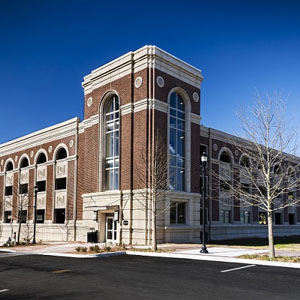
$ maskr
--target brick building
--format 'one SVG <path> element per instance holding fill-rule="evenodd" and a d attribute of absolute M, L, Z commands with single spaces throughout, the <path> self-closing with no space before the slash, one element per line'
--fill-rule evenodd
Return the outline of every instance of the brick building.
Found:
<path fill-rule="evenodd" d="M 200 89 L 203 78 L 201 71 L 154 46 L 146 46 L 122 56 L 85 76 L 82 84 L 84 91 L 84 121 L 75 118 L 0 145 L 0 241 L 5 241 L 18 226 L 18 216 L 23 220 L 22 233 L 23 238 L 32 236 L 34 196 L 34 186 L 38 185 L 37 202 L 37 240 L 77 240 L 86 241 L 87 232 L 96 230 L 99 243 L 104 241 L 131 244 L 149 244 L 151 240 L 151 204 L 148 200 L 150 183 L 149 171 L 142 157 L 152 157 L 157 137 L 162 141 L 161 148 L 168 154 L 169 174 L 169 188 L 164 194 L 163 207 L 157 221 L 158 242 L 200 242 L 200 145 L 209 155 L 209 168 L 216 170 L 238 166 L 240 158 L 236 156 L 228 142 L 226 133 L 200 126 Z M 222 195 L 211 188 L 206 210 L 210 237 L 214 239 L 224 239 L 245 236 L 264 236 L 267 228 L 258 223 L 259 211 L 224 207 L 216 200 Z M 292 209 L 282 213 L 280 226 L 275 227 L 275 234 L 294 234 L 299 230 L 300 218 L 299 210 Z M 221 160 L 223 152 L 230 156 L 230 163 Z M 213 180 L 209 177 L 210 186 Z"/>

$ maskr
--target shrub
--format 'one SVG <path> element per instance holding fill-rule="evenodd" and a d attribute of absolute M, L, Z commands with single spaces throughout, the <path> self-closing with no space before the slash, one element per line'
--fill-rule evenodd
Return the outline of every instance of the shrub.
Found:
<path fill-rule="evenodd" d="M 85 247 L 79 246 L 74 249 L 78 252 L 87 252 L 87 247 Z"/>

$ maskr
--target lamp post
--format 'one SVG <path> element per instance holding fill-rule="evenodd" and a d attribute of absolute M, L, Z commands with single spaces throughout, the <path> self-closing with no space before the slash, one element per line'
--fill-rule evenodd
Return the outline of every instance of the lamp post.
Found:
<path fill-rule="evenodd" d="M 206 152 L 204 151 L 201 156 L 202 173 L 203 177 L 203 184 L 201 188 L 202 198 L 202 249 L 201 247 L 200 253 L 208 253 L 208 251 L 206 247 L 206 240 L 205 231 L 206 233 L 205 226 L 205 207 L 206 189 L 206 165 L 208 157 L 207 156 Z M 200 211 L 201 213 L 201 208 Z"/>
<path fill-rule="evenodd" d="M 34 231 L 33 240 L 33 244 L 36 244 L 36 223 L 37 219 L 36 218 L 36 213 L 37 199 L 38 187 L 36 184 L 34 187 L 34 196 L 35 194 L 34 201 Z"/>

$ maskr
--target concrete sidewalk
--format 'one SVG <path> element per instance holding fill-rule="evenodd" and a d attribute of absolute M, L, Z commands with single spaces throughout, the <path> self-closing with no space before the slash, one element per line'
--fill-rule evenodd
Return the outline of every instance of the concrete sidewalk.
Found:
<path fill-rule="evenodd" d="M 90 243 L 68 242 L 49 242 L 47 243 L 27 246 L 9 247 L 4 247 L 0 249 L 0 251 L 16 252 L 26 254 L 46 255 L 57 256 L 83 258 L 95 258 L 103 256 L 120 255 L 126 254 L 131 255 L 174 258 L 188 259 L 214 261 L 235 263 L 244 264 L 250 264 L 281 267 L 300 268 L 300 263 L 275 262 L 250 259 L 241 259 L 236 257 L 243 255 L 268 254 L 268 251 L 263 249 L 256 250 L 252 249 L 227 247 L 208 247 L 209 254 L 200 254 L 201 245 L 191 244 L 165 244 L 159 245 L 159 249 L 165 249 L 167 252 L 150 252 L 142 251 L 142 249 L 148 249 L 151 247 L 145 247 L 141 246 L 136 248 L 140 251 L 135 251 L 131 248 L 116 252 L 94 254 L 74 253 L 77 246 L 88 248 L 97 245 L 100 247 L 104 245 L 103 243 L 94 244 Z M 294 254 L 300 254 L 298 252 Z"/>

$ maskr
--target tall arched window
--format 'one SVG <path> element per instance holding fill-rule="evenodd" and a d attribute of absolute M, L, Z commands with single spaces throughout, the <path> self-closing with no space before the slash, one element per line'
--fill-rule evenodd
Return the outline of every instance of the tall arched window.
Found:
<path fill-rule="evenodd" d="M 67 183 L 68 167 L 68 163 L 66 159 L 68 155 L 66 150 L 64 146 L 60 146 L 55 156 L 55 190 L 54 219 L 54 223 L 60 224 L 64 224 L 66 217 L 66 210 L 67 190 Z"/>
<path fill-rule="evenodd" d="M 14 168 L 13 163 L 10 161 L 9 161 L 6 166 L 5 171 L 6 172 L 5 176 L 5 200 L 3 204 L 4 206 L 4 221 L 5 223 L 9 223 L 13 220 L 11 219 L 12 213 L 12 209 L 13 201 L 12 203 L 13 191 L 13 182 L 14 178 L 13 176 L 13 172 L 12 172 Z"/>
<path fill-rule="evenodd" d="M 47 171 L 47 167 L 45 164 L 47 160 L 45 153 L 41 152 L 38 156 L 36 160 L 36 185 L 38 188 L 37 200 L 36 221 L 38 223 L 44 223 L 45 216 L 46 198 L 46 187 Z"/>
<path fill-rule="evenodd" d="M 178 93 L 175 92 L 170 95 L 169 112 L 169 152 L 170 166 L 169 170 L 170 182 L 170 190 L 176 190 L 181 191 L 185 190 L 185 131 L 185 106 L 184 102 L 182 98 Z"/>
<path fill-rule="evenodd" d="M 105 120 L 104 119 L 105 125 L 105 190 L 115 190 L 119 189 L 119 100 L 117 95 L 113 95 L 106 101 L 105 106 L 104 112 Z"/>

